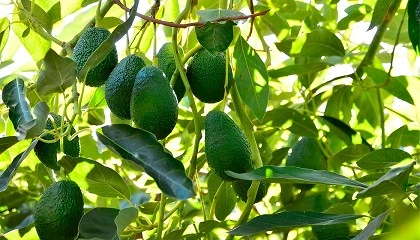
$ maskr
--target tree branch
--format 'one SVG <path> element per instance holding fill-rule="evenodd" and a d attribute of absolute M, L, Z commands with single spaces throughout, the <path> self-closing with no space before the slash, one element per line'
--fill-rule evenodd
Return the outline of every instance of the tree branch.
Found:
<path fill-rule="evenodd" d="M 158 19 L 151 17 L 138 13 L 136 13 L 137 16 L 147 21 L 167 26 L 177 28 L 185 28 L 193 26 L 203 27 L 206 24 L 203 22 L 195 22 L 182 24 L 180 23 L 170 22 Z M 218 18 L 211 22 L 213 22 L 217 23 L 218 22 L 229 21 L 242 20 L 250 18 L 255 18 L 255 17 L 264 15 L 270 11 L 270 9 L 264 11 L 248 15 L 242 16 L 228 17 Z M 120 0 L 113 0 L 113 2 L 124 10 L 126 11 L 130 11 L 130 9 L 123 4 L 122 4 Z"/>

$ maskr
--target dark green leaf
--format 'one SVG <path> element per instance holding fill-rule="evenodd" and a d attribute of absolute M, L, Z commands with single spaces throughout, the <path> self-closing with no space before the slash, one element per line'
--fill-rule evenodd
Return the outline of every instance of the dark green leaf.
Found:
<path fill-rule="evenodd" d="M 301 50 L 300 54 L 304 56 L 316 57 L 329 56 L 345 56 L 345 50 L 343 45 L 340 39 L 334 34 L 328 30 L 323 28 L 318 29 L 313 31 L 306 36 L 306 40 Z"/>
<path fill-rule="evenodd" d="M 204 237 L 208 235 L 211 231 L 219 225 L 220 225 L 220 222 L 213 220 L 206 220 L 208 221 L 200 222 L 199 225 L 199 231 L 202 237 Z"/>
<path fill-rule="evenodd" d="M 17 136 L 19 140 L 28 139 L 36 137 L 40 135 L 44 129 L 45 128 L 49 113 L 49 109 L 48 105 L 44 102 L 40 102 L 35 105 L 34 110 L 33 112 L 36 118 L 28 122 L 19 125 L 16 131 L 17 131 Z"/>
<path fill-rule="evenodd" d="M 7 42 L 9 37 L 10 27 L 10 23 L 8 19 L 9 18 L 3 18 L 1 19 L 0 20 L 0 57 L 1 55 L 3 50 Z"/>
<path fill-rule="evenodd" d="M 407 7 L 408 15 L 408 28 L 409 36 L 413 46 L 414 50 L 418 53 L 420 52 L 420 23 L 420 2 L 417 0 L 409 0 L 408 3 Z"/>
<path fill-rule="evenodd" d="M 275 214 L 263 215 L 258 216 L 247 222 L 235 228 L 229 232 L 232 235 L 248 236 L 254 234 L 264 231 L 269 231 L 284 227 L 291 227 L 293 228 L 311 226 L 322 226 L 334 224 L 343 223 L 363 217 L 362 215 L 342 214 L 329 214 L 320 212 L 306 211 L 302 212 L 298 211 L 288 211 Z"/>
<path fill-rule="evenodd" d="M 263 122 L 266 126 L 278 127 L 282 129 L 286 129 L 298 135 L 303 136 L 313 137 L 318 138 L 318 131 L 311 118 L 302 114 L 295 110 L 290 108 L 277 108 L 266 113 Z"/>
<path fill-rule="evenodd" d="M 127 208 L 120 210 L 119 214 L 117 215 L 115 219 L 115 223 L 117 227 L 117 230 L 118 234 L 121 234 L 128 225 L 138 217 L 138 212 L 137 208 L 133 207 L 129 207 L 131 208 Z"/>
<path fill-rule="evenodd" d="M 201 23 L 202 22 L 210 22 L 216 20 L 216 19 L 233 17 L 246 16 L 242 13 L 234 10 L 222 9 L 207 9 L 205 10 L 201 10 L 197 11 L 197 15 L 199 15 Z"/>
<path fill-rule="evenodd" d="M 348 186 L 358 188 L 366 188 L 367 185 L 338 174 L 331 172 L 321 170 L 317 170 L 302 168 L 287 166 L 283 167 L 269 166 L 265 166 L 260 168 L 255 169 L 249 172 L 240 174 L 229 171 L 225 171 L 228 175 L 238 179 L 249 180 L 254 181 L 252 180 L 274 183 L 309 183 L 318 184 L 335 185 Z"/>
<path fill-rule="evenodd" d="M 377 26 L 381 25 L 385 20 L 386 18 L 390 17 L 389 15 L 393 14 L 398 8 L 401 1 L 399 0 L 378 0 L 375 5 L 373 13 L 371 22 L 369 27 L 368 30 L 370 30 Z"/>
<path fill-rule="evenodd" d="M 392 148 L 406 147 L 409 146 L 416 146 L 420 141 L 420 131 L 418 130 L 409 130 L 407 126 L 405 125 L 404 125 L 390 134 L 387 140 L 387 144 L 390 144 Z"/>
<path fill-rule="evenodd" d="M 126 35 L 130 28 L 134 20 L 136 15 L 136 11 L 140 0 L 135 0 L 133 6 L 130 11 L 128 19 L 122 24 L 118 25 L 107 39 L 101 43 L 101 45 L 90 55 L 85 64 L 79 73 L 79 78 L 85 76 L 89 70 L 93 68 L 101 62 L 115 46 L 115 43 L 119 40 L 125 35 Z"/>
<path fill-rule="evenodd" d="M 331 164 L 338 165 L 340 165 L 345 162 L 352 162 L 360 159 L 365 156 L 371 152 L 370 148 L 365 145 L 361 144 L 355 144 L 357 145 L 352 145 L 345 148 L 331 156 L 328 160 Z"/>
<path fill-rule="evenodd" d="M 339 85 L 341 86 L 334 87 L 334 92 L 331 96 L 327 103 L 326 109 L 325 111 L 325 115 L 339 119 L 341 118 L 343 122 L 348 122 L 351 118 L 352 112 L 351 114 L 353 101 L 352 100 L 352 87 L 347 85 Z"/>
<path fill-rule="evenodd" d="M 231 43 L 233 39 L 233 28 L 234 24 L 232 21 L 228 21 L 223 24 L 219 23 L 215 23 L 207 22 L 204 26 L 200 27 L 195 27 L 196 36 L 200 44 L 211 53 L 219 52 L 223 52 L 228 48 Z"/>
<path fill-rule="evenodd" d="M 100 196 L 106 197 L 117 198 L 130 199 L 130 190 L 125 182 L 117 172 L 112 169 L 105 166 L 96 161 L 90 159 L 82 158 L 74 158 L 69 156 L 65 156 L 57 163 L 62 166 L 74 181 L 76 181 L 81 188 L 91 193 L 96 194 Z"/>
<path fill-rule="evenodd" d="M 26 123 L 34 119 L 30 110 L 30 104 L 26 101 L 24 80 L 20 78 L 17 78 L 7 84 L 3 89 L 2 94 L 2 99 L 5 104 L 9 109 L 9 117 L 12 122 L 15 129 L 17 129 L 19 125 Z"/>
<path fill-rule="evenodd" d="M 19 141 L 16 136 L 5 136 L 7 137 L 0 138 L 0 154 L 2 153 L 11 147 Z"/>
<path fill-rule="evenodd" d="M 373 169 L 382 169 L 390 167 L 400 162 L 405 159 L 412 158 L 410 154 L 400 149 L 385 148 L 383 149 L 379 149 L 372 152 L 371 152 L 356 162 L 358 166 L 364 169 L 370 170 Z"/>
<path fill-rule="evenodd" d="M 405 166 L 394 168 L 390 170 L 380 178 L 367 188 L 363 190 L 357 194 L 357 198 L 363 198 L 368 197 L 388 194 L 393 193 L 404 193 L 405 189 L 406 189 L 409 175 L 413 169 L 416 162 L 412 162 L 412 163 Z"/>
<path fill-rule="evenodd" d="M 114 239 L 118 237 L 117 230 L 117 226 L 115 222 L 116 217 L 120 214 L 120 210 L 112 208 L 95 208 L 85 214 L 81 219 L 79 225 L 79 235 L 78 239 Z"/>
<path fill-rule="evenodd" d="M 40 75 L 36 83 L 38 93 L 42 96 L 48 95 L 54 93 L 62 93 L 75 82 L 76 78 L 76 63 L 69 58 L 62 57 L 57 54 L 53 49 L 50 49 L 45 56 L 43 66 L 41 70 Z"/>
<path fill-rule="evenodd" d="M 297 64 L 288 66 L 281 68 L 273 70 L 269 70 L 268 73 L 271 78 L 277 78 L 292 75 L 303 75 L 307 74 L 316 73 L 325 69 L 328 67 L 328 64 L 320 62 L 321 63 L 319 63 Z"/>
<path fill-rule="evenodd" d="M 9 183 L 12 179 L 16 172 L 18 168 L 23 161 L 29 154 L 35 146 L 38 141 L 39 140 L 34 140 L 26 150 L 15 157 L 12 162 L 2 174 L 0 177 L 0 192 L 2 192 L 6 190 Z"/>
<path fill-rule="evenodd" d="M 241 35 L 235 45 L 233 55 L 235 59 L 235 82 L 241 97 L 245 104 L 249 106 L 254 115 L 261 121 L 263 120 L 265 114 L 268 101 L 269 92 L 268 77 L 267 69 L 257 53 L 246 41 Z"/>
<path fill-rule="evenodd" d="M 192 181 L 186 176 L 183 164 L 168 153 L 156 139 L 153 134 L 143 130 L 133 128 L 127 125 L 119 124 L 102 127 L 103 134 L 97 132 L 99 140 L 109 148 L 114 150 L 123 158 L 131 161 L 140 166 L 153 178 L 160 189 L 169 196 L 179 199 L 186 199 L 194 196 Z"/>
<path fill-rule="evenodd" d="M 163 240 L 177 240 L 184 239 L 183 235 L 187 227 L 182 228 L 171 232 L 167 234 L 163 237 Z"/>
<path fill-rule="evenodd" d="M 383 221 L 387 218 L 389 214 L 389 210 L 379 215 L 373 220 L 364 228 L 362 232 L 361 232 L 355 237 L 351 239 L 353 240 L 364 240 L 369 239 L 375 234 L 377 229 L 379 228 Z"/>
<path fill-rule="evenodd" d="M 216 218 L 220 221 L 222 221 L 231 213 L 234 208 L 236 204 L 237 198 L 235 193 L 230 183 L 226 183 L 221 186 L 219 186 L 219 197 L 218 199 L 214 199 L 213 197 L 212 201 L 218 200 L 217 201 L 216 205 L 215 214 Z"/>

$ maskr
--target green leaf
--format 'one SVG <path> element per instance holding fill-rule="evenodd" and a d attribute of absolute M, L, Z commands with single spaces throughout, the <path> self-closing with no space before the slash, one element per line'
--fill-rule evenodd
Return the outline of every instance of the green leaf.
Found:
<path fill-rule="evenodd" d="M 34 119 L 28 122 L 22 124 L 18 126 L 17 130 L 17 136 L 19 140 L 28 139 L 36 137 L 40 135 L 43 131 L 46 125 L 46 122 L 48 118 L 49 113 L 49 109 L 48 105 L 44 102 L 40 102 L 35 105 L 34 110 L 33 112 L 36 117 L 36 119 Z"/>
<path fill-rule="evenodd" d="M 334 165 L 339 165 L 340 167 L 342 163 L 347 162 L 352 162 L 360 159 L 365 156 L 371 152 L 370 148 L 365 145 L 361 144 L 355 144 L 357 145 L 352 145 L 347 147 L 343 149 L 331 156 L 328 160 L 328 162 Z"/>
<path fill-rule="evenodd" d="M 258 168 L 246 173 L 239 174 L 229 171 L 225 171 L 228 175 L 238 179 L 249 180 L 254 181 L 260 181 L 272 183 L 310 183 L 314 184 L 337 185 L 353 187 L 358 188 L 366 188 L 367 185 L 335 173 L 322 170 L 316 170 L 296 167 L 288 166 L 281 167 L 273 166 L 263 166 L 265 167 Z"/>
<path fill-rule="evenodd" d="M 316 73 L 325 69 L 328 67 L 328 64 L 320 62 L 321 63 L 316 63 L 298 64 L 292 65 L 277 69 L 268 71 L 268 75 L 272 78 L 277 78 L 292 75 L 303 75 Z"/>
<path fill-rule="evenodd" d="M 410 104 L 414 105 L 414 101 L 410 94 L 407 90 L 406 78 L 404 76 L 394 77 L 388 76 L 388 73 L 382 70 L 371 67 L 365 67 L 364 70 L 370 79 L 385 90 L 394 96 Z"/>
<path fill-rule="evenodd" d="M 282 129 L 286 129 L 296 134 L 301 136 L 305 136 L 317 138 L 318 136 L 318 130 L 314 124 L 312 119 L 308 116 L 303 115 L 296 110 L 289 108 L 278 108 L 267 112 L 262 123 L 266 126 L 278 127 Z"/>
<path fill-rule="evenodd" d="M 267 69 L 257 53 L 246 41 L 241 35 L 235 45 L 233 54 L 235 61 L 235 82 L 241 97 L 245 104 L 249 106 L 254 115 L 261 121 L 263 120 L 265 114 L 268 101 L 269 92 L 268 77 Z"/>
<path fill-rule="evenodd" d="M 406 147 L 409 146 L 416 146 L 420 141 L 420 131 L 418 130 L 409 130 L 407 126 L 403 124 L 403 126 L 399 128 L 393 132 L 389 135 L 387 140 L 387 144 L 390 144 L 392 148 Z"/>
<path fill-rule="evenodd" d="M 196 36 L 200 44 L 206 49 L 213 54 L 213 53 L 218 52 L 222 52 L 226 50 L 232 42 L 233 38 L 233 28 L 234 24 L 232 21 L 228 21 L 222 24 L 220 23 L 215 23 L 207 22 L 204 26 L 200 27 L 195 27 Z"/>
<path fill-rule="evenodd" d="M 306 40 L 301 50 L 300 55 L 305 56 L 315 57 L 332 56 L 345 56 L 345 50 L 343 45 L 340 39 L 334 34 L 328 30 L 323 28 L 319 28 L 306 35 Z"/>
<path fill-rule="evenodd" d="M 0 57 L 2 53 L 5 46 L 7 42 L 9 37 L 10 27 L 10 23 L 8 19 L 9 18 L 1 18 L 0 21 Z"/>
<path fill-rule="evenodd" d="M 408 17 L 408 28 L 409 36 L 413 46 L 414 50 L 418 53 L 420 52 L 420 23 L 419 25 L 420 19 L 420 2 L 417 0 L 409 0 L 408 3 L 407 7 Z"/>
<path fill-rule="evenodd" d="M 264 37 L 271 34 L 276 34 L 277 40 L 282 41 L 289 37 L 290 33 L 290 27 L 288 22 L 286 18 L 282 16 L 282 14 L 278 11 L 271 10 L 266 14 L 255 18 L 255 30 Z M 259 5 L 254 6 L 254 12 L 261 12 L 267 10 L 267 6 L 263 6 Z M 284 6 L 288 3 L 282 3 L 278 5 Z"/>
<path fill-rule="evenodd" d="M 34 119 L 30 110 L 30 105 L 26 100 L 24 80 L 20 78 L 17 78 L 5 85 L 2 92 L 2 99 L 5 104 L 9 109 L 9 118 L 12 122 L 15 129 L 17 129 L 19 125 L 26 123 Z"/>
<path fill-rule="evenodd" d="M 247 236 L 258 233 L 264 231 L 270 231 L 278 229 L 283 227 L 294 228 L 310 226 L 322 226 L 334 224 L 343 223 L 363 217 L 362 215 L 342 214 L 329 214 L 320 212 L 306 211 L 302 212 L 298 211 L 287 211 L 274 214 L 261 215 L 256 217 L 245 223 L 235 228 L 228 233 L 234 235 Z"/>
<path fill-rule="evenodd" d="M 237 197 L 233 189 L 231 184 L 227 183 L 226 183 L 221 186 L 219 184 L 219 188 L 220 194 L 216 204 L 215 215 L 218 220 L 221 221 L 225 220 L 228 215 L 232 212 L 235 207 L 237 199 Z M 212 203 L 215 200 L 217 199 L 212 199 Z"/>
<path fill-rule="evenodd" d="M 337 24 L 337 28 L 341 30 L 345 30 L 349 28 L 351 23 L 356 22 L 362 21 L 365 17 L 366 15 L 372 11 L 372 9 L 369 5 L 365 4 L 353 4 L 346 8 L 345 11 L 348 15 L 340 20 Z"/>
<path fill-rule="evenodd" d="M 129 207 L 131 208 L 127 208 L 120 210 L 119 214 L 116 216 L 115 221 L 116 227 L 117 225 L 117 230 L 118 234 L 122 234 L 126 227 L 138 217 L 138 212 L 137 208 L 133 207 Z"/>
<path fill-rule="evenodd" d="M 364 228 L 362 232 L 361 232 L 355 237 L 351 239 L 353 240 L 364 240 L 369 239 L 375 234 L 377 229 L 379 228 L 383 221 L 387 218 L 389 214 L 389 210 L 379 215 L 373 220 Z"/>
<path fill-rule="evenodd" d="M 4 192 L 7 188 L 10 181 L 11 181 L 15 174 L 18 168 L 23 161 L 29 154 L 35 146 L 38 141 L 39 140 L 34 140 L 27 149 L 19 154 L 14 158 L 12 162 L 2 174 L 0 177 L 0 192 Z"/>
<path fill-rule="evenodd" d="M 234 10 L 222 9 L 204 9 L 206 10 L 201 10 L 197 11 L 197 15 L 200 17 L 200 22 L 209 22 L 213 21 L 217 19 L 223 18 L 236 17 L 244 16 L 246 15 L 242 13 Z"/>
<path fill-rule="evenodd" d="M 166 194 L 171 197 L 179 199 L 186 199 L 195 195 L 193 188 L 192 181 L 186 176 L 183 164 L 168 153 L 156 139 L 154 135 L 144 130 L 133 128 L 127 125 L 119 124 L 102 127 L 103 135 L 97 131 L 98 139 L 109 148 L 114 150 L 123 158 L 131 161 L 145 170 L 145 172 L 153 178 L 160 189 Z"/>
<path fill-rule="evenodd" d="M 69 156 L 65 156 L 57 163 L 62 166 L 74 181 L 76 181 L 81 188 L 91 193 L 101 196 L 106 197 L 117 198 L 130 199 L 130 190 L 125 182 L 117 172 L 112 169 L 105 166 L 96 161 L 89 159 L 78 157 L 80 158 L 74 158 Z"/>
<path fill-rule="evenodd" d="M 381 25 L 385 20 L 385 19 L 389 17 L 389 14 L 393 14 L 398 8 L 401 1 L 399 0 L 378 0 L 375 5 L 374 10 L 372 15 L 372 19 L 369 27 L 368 30 L 370 30 L 377 26 Z"/>
<path fill-rule="evenodd" d="M 136 15 L 136 11 L 140 0 L 135 0 L 133 6 L 130 11 L 128 19 L 122 24 L 118 25 L 107 39 L 101 43 L 101 45 L 90 55 L 85 64 L 79 73 L 79 78 L 85 76 L 89 70 L 93 68 L 101 62 L 115 46 L 115 43 L 128 33 L 131 27 Z"/>
<path fill-rule="evenodd" d="M 29 19 L 28 20 L 27 26 L 31 26 L 33 24 L 39 24 L 47 33 L 51 33 L 52 28 L 52 24 L 50 16 L 37 4 L 34 4 L 33 12 L 31 4 L 32 5 L 31 1 L 27 0 L 22 0 L 21 2 L 23 6 L 26 11 L 30 12 L 31 16 L 36 22 L 36 23 L 29 22 L 33 20 Z M 21 19 L 26 19 L 26 14 L 28 14 L 29 13 L 24 13 L 22 9 L 19 13 Z"/>
<path fill-rule="evenodd" d="M 2 153 L 14 145 L 19 141 L 16 136 L 8 136 L 0 138 L 0 154 Z"/>
<path fill-rule="evenodd" d="M 410 154 L 400 149 L 385 148 L 383 149 L 379 149 L 369 153 L 358 161 L 356 163 L 358 166 L 362 168 L 367 170 L 378 169 L 382 169 L 390 167 L 400 162 L 405 159 L 412 158 Z"/>
<path fill-rule="evenodd" d="M 76 63 L 69 58 L 62 57 L 57 54 L 53 49 L 50 49 L 45 56 L 43 66 L 41 70 L 40 75 L 36 83 L 37 91 L 41 96 L 48 95 L 54 93 L 62 93 L 75 82 L 76 78 Z"/>
<path fill-rule="evenodd" d="M 78 239 L 114 239 L 118 237 L 117 230 L 117 226 L 115 222 L 116 217 L 120 214 L 120 210 L 113 208 L 95 208 L 85 214 L 81 219 L 79 225 L 79 235 Z"/>
<path fill-rule="evenodd" d="M 407 186 L 409 174 L 411 173 L 416 162 L 411 162 L 413 163 L 400 167 L 394 168 L 390 170 L 380 178 L 367 188 L 363 190 L 357 194 L 357 198 L 363 198 L 368 197 L 388 194 L 395 193 L 404 193 Z"/>
<path fill-rule="evenodd" d="M 119 25 L 123 24 L 123 22 L 120 18 L 114 17 L 105 17 L 101 19 L 100 18 L 99 24 L 98 22 L 97 27 L 103 27 L 101 28 L 111 29 Z"/>
<path fill-rule="evenodd" d="M 327 103 L 326 109 L 325 111 L 325 115 L 336 118 L 337 119 L 342 119 L 343 122 L 348 122 L 351 118 L 352 112 L 351 114 L 353 101 L 352 100 L 352 87 L 347 85 L 341 85 L 334 87 L 334 92 L 331 96 Z"/>

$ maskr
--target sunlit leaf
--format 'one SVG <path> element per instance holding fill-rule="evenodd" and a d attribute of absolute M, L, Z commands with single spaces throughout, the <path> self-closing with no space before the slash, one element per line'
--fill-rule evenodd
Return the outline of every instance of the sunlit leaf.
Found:
<path fill-rule="evenodd" d="M 14 136 L 5 136 L 7 137 L 0 138 L 0 154 L 2 153 L 20 141 Z"/>
<path fill-rule="evenodd" d="M 117 198 L 130 199 L 130 190 L 128 186 L 117 172 L 112 169 L 105 166 L 93 160 L 84 158 L 74 158 L 69 156 L 65 156 L 57 163 L 63 167 L 72 179 L 83 189 L 94 194 L 105 197 Z"/>
<path fill-rule="evenodd" d="M 379 149 L 369 153 L 362 158 L 358 161 L 356 162 L 358 166 L 364 169 L 370 170 L 371 169 L 382 169 L 390 167 L 400 162 L 405 159 L 411 158 L 411 154 L 399 149 L 385 148 L 383 149 Z"/>
<path fill-rule="evenodd" d="M 236 42 L 233 55 L 235 59 L 235 81 L 240 95 L 245 104 L 248 105 L 256 117 L 261 121 L 263 120 L 265 114 L 268 101 L 269 91 L 267 70 L 264 64 L 255 50 L 251 48 L 251 47 L 241 35 Z"/>
<path fill-rule="evenodd" d="M 288 66 L 273 70 L 269 70 L 268 73 L 271 78 L 277 78 L 292 75 L 302 75 L 306 74 L 315 73 L 325 69 L 328 67 L 328 64 L 320 62 L 321 63 L 319 63 L 297 64 Z"/>
<path fill-rule="evenodd" d="M 395 12 L 398 8 L 401 1 L 399 0 L 378 0 L 375 5 L 374 10 L 372 15 L 372 19 L 368 29 L 369 30 L 373 28 L 378 26 L 384 22 L 386 18 L 388 18 L 391 13 L 395 13 Z"/>
<path fill-rule="evenodd" d="M 318 212 L 308 211 L 301 212 L 299 211 L 288 211 L 275 214 L 260 215 L 241 225 L 228 232 L 232 235 L 248 236 L 254 234 L 264 231 L 270 231 L 285 227 L 293 228 L 311 226 L 321 226 L 334 224 L 343 223 L 363 217 L 362 215 L 342 214 L 330 214 Z"/>
<path fill-rule="evenodd" d="M 340 20 L 337 24 L 337 28 L 341 30 L 344 30 L 350 27 L 352 22 L 353 23 L 361 21 L 365 18 L 366 15 L 372 11 L 372 9 L 369 5 L 365 4 L 354 4 L 349 6 L 344 10 L 347 14 L 347 16 L 346 16 Z"/>
<path fill-rule="evenodd" d="M 41 70 L 40 75 L 36 83 L 37 90 L 40 95 L 43 96 L 54 93 L 58 93 L 63 92 L 75 82 L 76 78 L 76 63 L 69 58 L 62 57 L 57 54 L 54 50 L 50 49 L 47 53 L 44 59 L 43 67 Z"/>
<path fill-rule="evenodd" d="M 288 166 L 283 167 L 269 166 L 263 166 L 263 167 L 255 169 L 246 173 L 239 174 L 229 171 L 225 171 L 228 175 L 238 179 L 248 180 L 255 181 L 253 180 L 274 183 L 311 183 L 315 184 L 336 185 L 346 186 L 358 188 L 366 188 L 367 185 L 335 173 L 322 170 L 316 170 L 296 167 Z"/>
<path fill-rule="evenodd" d="M 411 173 L 416 162 L 411 162 L 413 163 L 400 167 L 394 168 L 390 170 L 380 178 L 367 188 L 358 193 L 356 197 L 361 198 L 394 193 L 404 193 L 405 189 L 407 185 L 409 174 Z"/>
<path fill-rule="evenodd" d="M 217 19 L 224 18 L 233 17 L 246 16 L 242 13 L 234 10 L 222 9 L 204 9 L 206 10 L 201 10 L 197 11 L 197 15 L 200 17 L 200 21 L 203 22 L 209 22 L 213 21 Z"/>
<path fill-rule="evenodd" d="M 387 144 L 390 144 L 392 148 L 406 147 L 409 146 L 416 146 L 420 141 L 420 130 L 409 130 L 407 126 L 405 125 L 404 125 L 393 132 L 389 135 L 387 140 Z"/>
<path fill-rule="evenodd" d="M 109 148 L 115 151 L 123 158 L 131 161 L 140 166 L 153 178 L 160 189 L 166 194 L 174 198 L 181 199 L 186 199 L 194 196 L 192 181 L 186 176 L 183 164 L 168 153 L 156 139 L 153 134 L 143 130 L 130 127 L 131 126 L 120 124 L 102 127 L 103 134 L 97 132 L 99 140 Z"/>
<path fill-rule="evenodd" d="M 7 42 L 9 37 L 10 27 L 10 23 L 8 19 L 9 18 L 1 18 L 0 21 L 0 57 L 2 53 L 5 46 Z"/>
<path fill-rule="evenodd" d="M 232 21 L 229 21 L 223 24 L 219 23 L 215 23 L 207 22 L 204 26 L 200 27 L 195 27 L 196 36 L 200 44 L 211 53 L 222 52 L 226 50 L 229 46 L 233 39 L 233 27 L 234 25 Z"/>
<path fill-rule="evenodd" d="M 334 34 L 328 30 L 323 28 L 320 28 L 313 31 L 306 36 L 306 40 L 300 52 L 301 55 L 306 56 L 314 57 L 331 56 L 345 56 L 345 50 L 343 45 L 340 39 Z"/>

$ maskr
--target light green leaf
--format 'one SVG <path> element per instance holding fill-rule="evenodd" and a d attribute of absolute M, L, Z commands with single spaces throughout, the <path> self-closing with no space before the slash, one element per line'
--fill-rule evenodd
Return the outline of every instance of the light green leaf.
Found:
<path fill-rule="evenodd" d="M 239 174 L 229 171 L 225 171 L 228 175 L 238 179 L 248 180 L 255 181 L 260 181 L 274 183 L 310 183 L 314 184 L 337 185 L 353 187 L 358 188 L 366 188 L 367 185 L 335 173 L 322 170 L 316 170 L 296 167 L 288 166 L 283 167 L 271 166 L 263 166 L 263 167 L 255 169 L 246 173 Z"/>
<path fill-rule="evenodd" d="M 345 56 L 345 50 L 343 45 L 340 39 L 333 33 L 328 30 L 323 28 L 319 28 L 306 35 L 306 40 L 300 52 L 300 55 L 305 56 L 313 57 L 334 56 Z"/>
<path fill-rule="evenodd" d="M 20 141 L 14 136 L 5 136 L 7 137 L 0 138 L 0 154 L 2 153 Z"/>
<path fill-rule="evenodd" d="M 364 169 L 370 170 L 373 169 L 382 169 L 390 167 L 400 162 L 405 159 L 412 158 L 410 154 L 400 149 L 385 148 L 383 149 L 379 149 L 372 152 L 366 155 L 358 161 L 356 162 L 358 166 Z"/>
<path fill-rule="evenodd" d="M 65 156 L 57 163 L 63 167 L 72 179 L 83 189 L 91 193 L 96 194 L 100 196 L 113 198 L 117 198 L 130 199 L 130 190 L 125 182 L 117 172 L 112 169 L 105 166 L 96 161 L 89 159 L 78 157 L 80 158 L 74 158 L 69 156 Z"/>
<path fill-rule="evenodd" d="M 123 232 L 128 225 L 138 217 L 138 212 L 137 208 L 133 207 L 129 207 L 131 208 L 126 208 L 121 210 L 114 220 L 117 227 L 117 233 L 119 234 L 123 233 Z"/>
<path fill-rule="evenodd" d="M 239 37 L 235 45 L 233 56 L 235 64 L 235 81 L 240 95 L 245 104 L 249 106 L 254 115 L 261 121 L 263 120 L 265 114 L 268 101 L 269 92 L 268 77 L 267 69 L 257 53 L 246 41 L 241 35 Z"/>
<path fill-rule="evenodd" d="M 317 63 L 297 64 L 288 66 L 273 70 L 269 70 L 268 73 L 271 78 L 277 78 L 292 75 L 303 75 L 307 74 L 316 73 L 325 69 L 328 67 L 328 64 L 320 62 L 321 63 Z"/>
<path fill-rule="evenodd" d="M 344 85 L 341 85 L 334 87 L 334 92 L 331 96 L 327 103 L 326 109 L 325 111 L 325 115 L 336 118 L 337 119 L 342 119 L 343 122 L 347 122 L 350 120 L 352 113 L 351 114 L 353 101 L 352 100 L 352 86 Z"/>
<path fill-rule="evenodd" d="M 8 19 L 9 18 L 1 18 L 0 21 L 0 57 L 1 55 L 3 50 L 7 42 L 9 37 L 10 27 L 10 23 Z"/>
<path fill-rule="evenodd" d="M 298 211 L 287 211 L 274 214 L 261 215 L 256 217 L 245 223 L 235 228 L 229 232 L 232 235 L 248 236 L 254 234 L 264 231 L 272 231 L 283 227 L 294 228 L 310 226 L 322 226 L 334 224 L 343 223 L 363 217 L 362 215 L 342 214 L 329 214 L 320 212 L 306 211 L 302 212 Z"/>
<path fill-rule="evenodd" d="M 345 162 L 352 162 L 360 159 L 370 153 L 371 151 L 369 147 L 363 144 L 355 144 L 357 145 L 352 145 L 347 147 L 332 155 L 328 160 L 331 164 L 338 165 L 340 165 Z"/>
<path fill-rule="evenodd" d="M 389 135 L 387 140 L 387 144 L 390 144 L 392 148 L 397 148 L 402 147 L 413 146 L 413 147 L 420 143 L 420 131 L 418 130 L 409 130 L 407 126 L 405 125 L 404 125 L 393 132 Z"/>
<path fill-rule="evenodd" d="M 402 0 L 378 0 L 375 5 L 373 13 L 371 22 L 369 27 L 368 30 L 370 30 L 377 26 L 381 24 L 386 20 L 384 19 L 390 16 L 388 15 L 395 13 L 395 12 L 398 8 L 401 1 Z"/>

